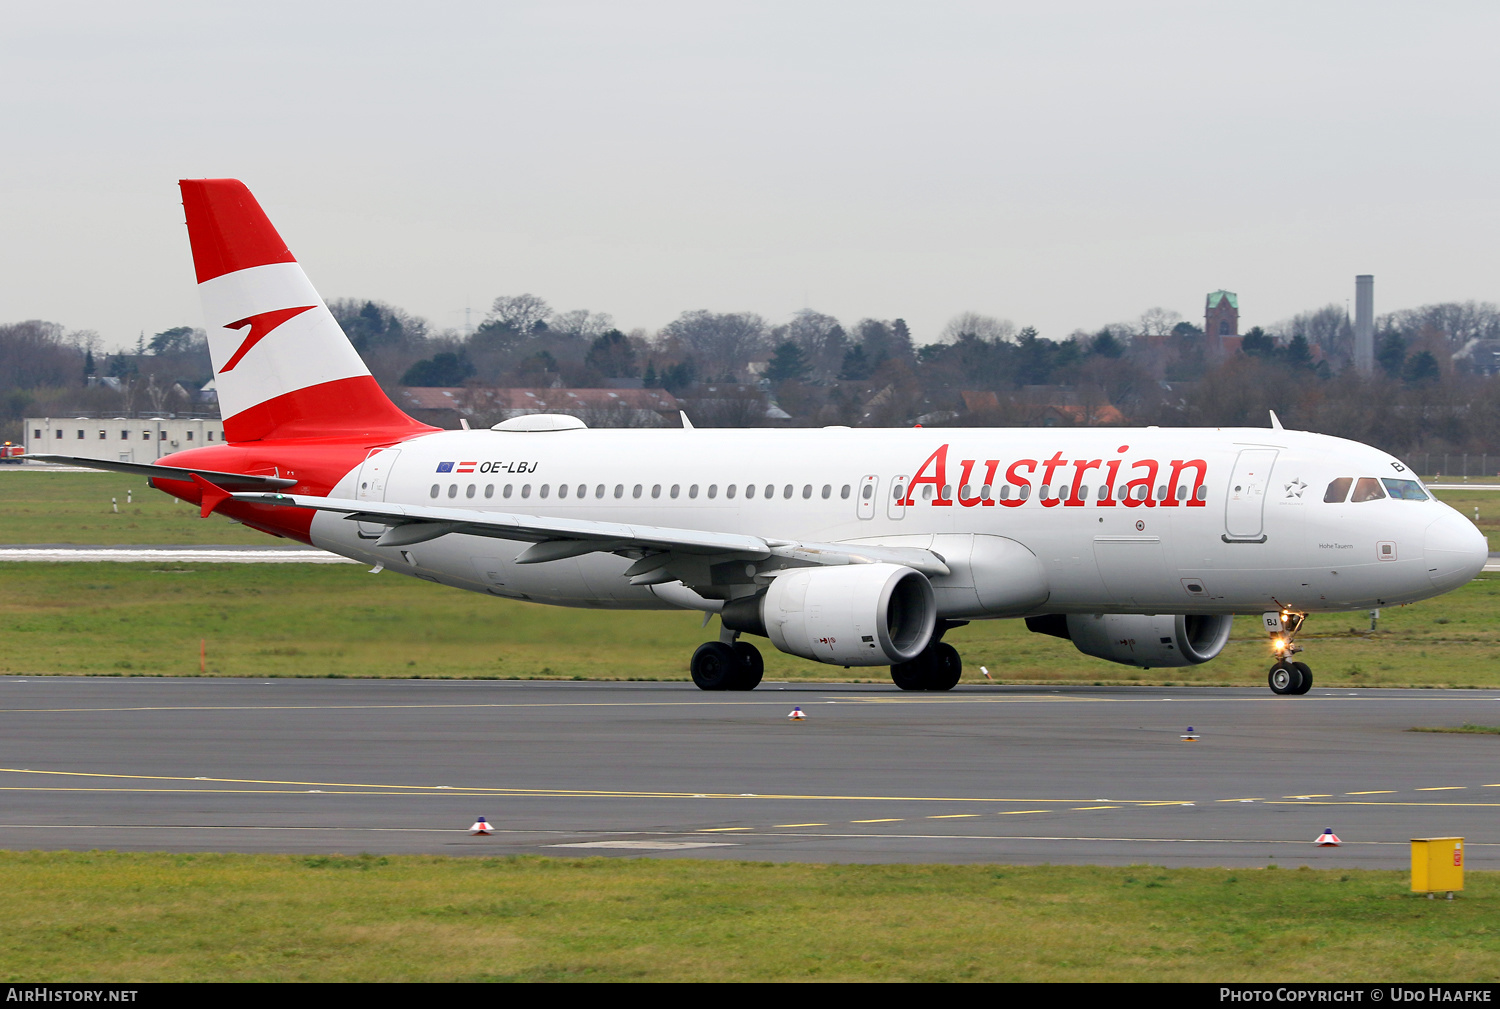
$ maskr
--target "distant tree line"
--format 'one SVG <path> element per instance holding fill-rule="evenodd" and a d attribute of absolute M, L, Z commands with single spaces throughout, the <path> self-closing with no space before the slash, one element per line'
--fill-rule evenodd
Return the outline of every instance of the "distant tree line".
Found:
<path fill-rule="evenodd" d="M 695 403 L 723 423 L 891 425 L 1090 423 L 1265 426 L 1273 408 L 1286 425 L 1354 438 L 1400 453 L 1500 451 L 1500 307 L 1486 302 L 1441 303 L 1390 313 L 1377 318 L 1375 373 L 1361 377 L 1352 366 L 1353 330 L 1344 306 L 1329 305 L 1244 333 L 1237 351 L 1226 355 L 1195 325 L 1170 310 L 1154 307 L 1136 318 L 1052 339 L 1027 326 L 969 311 L 955 316 L 930 342 L 918 345 L 904 319 L 863 318 L 847 325 L 831 315 L 804 309 L 778 325 L 753 312 L 686 311 L 656 332 L 620 329 L 608 314 L 581 309 L 557 312 L 543 297 L 526 294 L 498 297 L 474 332 L 433 331 L 426 320 L 374 299 L 336 299 L 330 309 L 378 380 L 387 386 L 598 388 L 612 386 L 662 388 Z M 105 354 L 97 334 L 34 320 L 0 326 L 0 421 L 5 437 L 17 439 L 22 415 L 184 409 L 213 376 L 203 332 L 187 325 L 137 337 L 133 350 Z"/>

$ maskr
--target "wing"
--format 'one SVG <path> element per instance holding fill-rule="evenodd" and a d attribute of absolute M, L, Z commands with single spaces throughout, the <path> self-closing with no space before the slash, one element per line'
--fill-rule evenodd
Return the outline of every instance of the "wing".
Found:
<path fill-rule="evenodd" d="M 298 481 L 280 476 L 231 473 L 204 469 L 106 460 L 34 452 L 25 457 L 30 460 L 71 465 L 92 469 L 119 472 L 148 477 L 189 482 L 194 474 L 225 490 L 271 490 L 294 486 Z"/>
<path fill-rule="evenodd" d="M 649 585 L 680 580 L 708 598 L 724 597 L 715 587 L 766 581 L 788 567 L 896 562 L 934 577 L 951 573 L 940 555 L 925 549 L 795 541 L 723 532 L 451 508 L 281 494 L 235 493 L 236 500 L 338 513 L 350 521 L 384 524 L 388 529 L 374 542 L 377 547 L 401 547 L 452 534 L 476 535 L 530 543 L 516 558 L 518 564 L 540 563 L 597 552 L 613 553 L 635 560 L 624 573 L 633 585 Z"/>

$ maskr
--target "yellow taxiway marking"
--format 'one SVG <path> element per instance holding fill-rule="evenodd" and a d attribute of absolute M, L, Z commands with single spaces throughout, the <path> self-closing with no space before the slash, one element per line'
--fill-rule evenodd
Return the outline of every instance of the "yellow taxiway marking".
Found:
<path fill-rule="evenodd" d="M 1341 801 L 1328 803 L 1318 802 L 1305 803 L 1287 800 L 1272 800 L 1269 804 L 1304 804 L 1326 806 L 1362 806 L 1366 805 L 1388 807 L 1400 806 L 1454 808 L 1500 808 L 1500 803 L 1492 802 L 1435 802 L 1385 801 Z"/>
<path fill-rule="evenodd" d="M 1135 804 L 1142 807 L 1179 806 L 1187 806 L 1194 805 L 1194 802 L 1182 801 L 1153 801 L 1151 802 L 1143 802 Z"/>
<path fill-rule="evenodd" d="M 1413 789 L 1417 791 L 1431 791 L 1454 790 L 1461 790 L 1466 788 L 1468 786 L 1441 786 L 1439 787 L 1426 787 Z"/>
<path fill-rule="evenodd" d="M 1244 803 L 1264 801 L 1263 797 L 1247 797 L 1243 798 L 1235 798 L 1214 800 L 1218 802 L 1240 802 Z"/>
<path fill-rule="evenodd" d="M 792 828 L 809 827 L 828 826 L 828 823 L 800 823 L 796 824 L 781 824 L 773 825 L 774 828 Z"/>
<path fill-rule="evenodd" d="M 1121 807 L 1114 805 L 1101 805 L 1099 806 L 1087 806 L 1073 807 L 1074 810 L 1088 810 L 1111 809 L 1116 809 Z"/>
<path fill-rule="evenodd" d="M 396 794 L 485 795 L 559 797 L 727 799 L 793 799 L 797 800 L 974 803 L 986 804 L 1045 803 L 1067 804 L 1084 801 L 1077 798 L 867 795 L 829 795 L 786 793 L 740 793 L 641 791 L 594 789 L 524 788 L 496 786 L 401 784 L 222 778 L 203 776 L 178 776 L 92 772 L 74 772 L 0 767 L 0 774 L 24 774 L 117 781 L 149 781 L 182 783 L 185 788 L 157 790 L 189 793 L 223 785 L 299 786 L 298 791 L 349 789 L 351 794 Z M 91 790 L 119 791 L 150 790 L 112 785 L 108 788 L 76 789 L 52 786 L 0 786 L 0 791 Z M 1114 800 L 1128 804 L 1161 800 Z"/>
<path fill-rule="evenodd" d="M 855 823 L 877 823 L 902 822 L 902 818 L 879 818 L 877 819 L 856 820 L 848 822 Z"/>
<path fill-rule="evenodd" d="M 1395 794 L 1395 790 L 1372 790 L 1368 791 L 1345 792 L 1344 795 L 1360 795 L 1383 794 Z"/>
<path fill-rule="evenodd" d="M 719 832 L 746 831 L 754 829 L 749 827 L 722 827 L 720 828 L 701 828 L 696 832 Z"/>
<path fill-rule="evenodd" d="M 1009 811 L 1004 811 L 996 815 L 1013 815 L 1033 813 L 1042 813 L 1050 811 L 1048 810 L 1013 810 Z"/>
<path fill-rule="evenodd" d="M 1284 799 L 1304 799 L 1325 798 L 1332 797 L 1331 794 L 1305 794 L 1301 795 L 1289 795 L 1281 797 Z"/>
<path fill-rule="evenodd" d="M 976 817 L 983 814 L 947 814 L 945 815 L 935 815 L 927 817 L 933 819 L 966 818 Z"/>

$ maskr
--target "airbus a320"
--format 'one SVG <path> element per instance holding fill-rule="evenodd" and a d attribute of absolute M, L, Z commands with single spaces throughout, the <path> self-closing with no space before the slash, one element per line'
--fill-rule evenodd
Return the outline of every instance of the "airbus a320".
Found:
<path fill-rule="evenodd" d="M 691 655 L 691 678 L 704 690 L 749 690 L 762 680 L 762 653 L 744 637 L 764 638 L 782 652 L 841 666 L 889 666 L 894 684 L 905 690 L 949 690 L 959 682 L 963 662 L 944 634 L 972 620 L 1022 618 L 1032 631 L 1064 637 L 1090 656 L 1144 668 L 1174 667 L 1209 662 L 1226 646 L 1234 614 L 1261 614 L 1270 642 L 1269 688 L 1279 694 L 1305 694 L 1313 680 L 1295 638 L 1307 614 L 1392 606 L 1432 597 L 1466 584 L 1487 562 L 1487 541 L 1471 522 L 1441 502 L 1396 458 L 1360 443 L 1272 426 L 1265 429 L 918 429 L 715 430 L 683 429 L 590 430 L 573 417 L 543 414 L 516 417 L 487 430 L 438 430 L 405 416 L 383 393 L 248 188 L 235 179 L 181 181 L 180 186 L 223 418 L 224 442 L 175 453 L 151 465 L 39 456 L 146 475 L 157 489 L 267 533 L 308 543 L 387 571 L 506 598 L 580 607 L 695 610 L 720 616 L 720 634 Z"/>

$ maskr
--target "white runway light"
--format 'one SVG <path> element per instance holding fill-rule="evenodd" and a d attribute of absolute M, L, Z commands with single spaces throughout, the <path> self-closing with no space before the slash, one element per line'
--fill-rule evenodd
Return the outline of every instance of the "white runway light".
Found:
<path fill-rule="evenodd" d="M 806 716 L 800 707 L 796 707 L 789 713 L 788 718 L 791 720 L 805 720 Z"/>
<path fill-rule="evenodd" d="M 1333 832 L 1331 828 L 1327 828 L 1313 843 L 1317 846 L 1327 846 L 1336 847 L 1341 845 L 1341 839 Z"/>
<path fill-rule="evenodd" d="M 487 823 L 485 817 L 480 816 L 474 824 L 469 828 L 469 835 L 479 835 L 488 836 L 494 833 L 491 825 Z"/>

